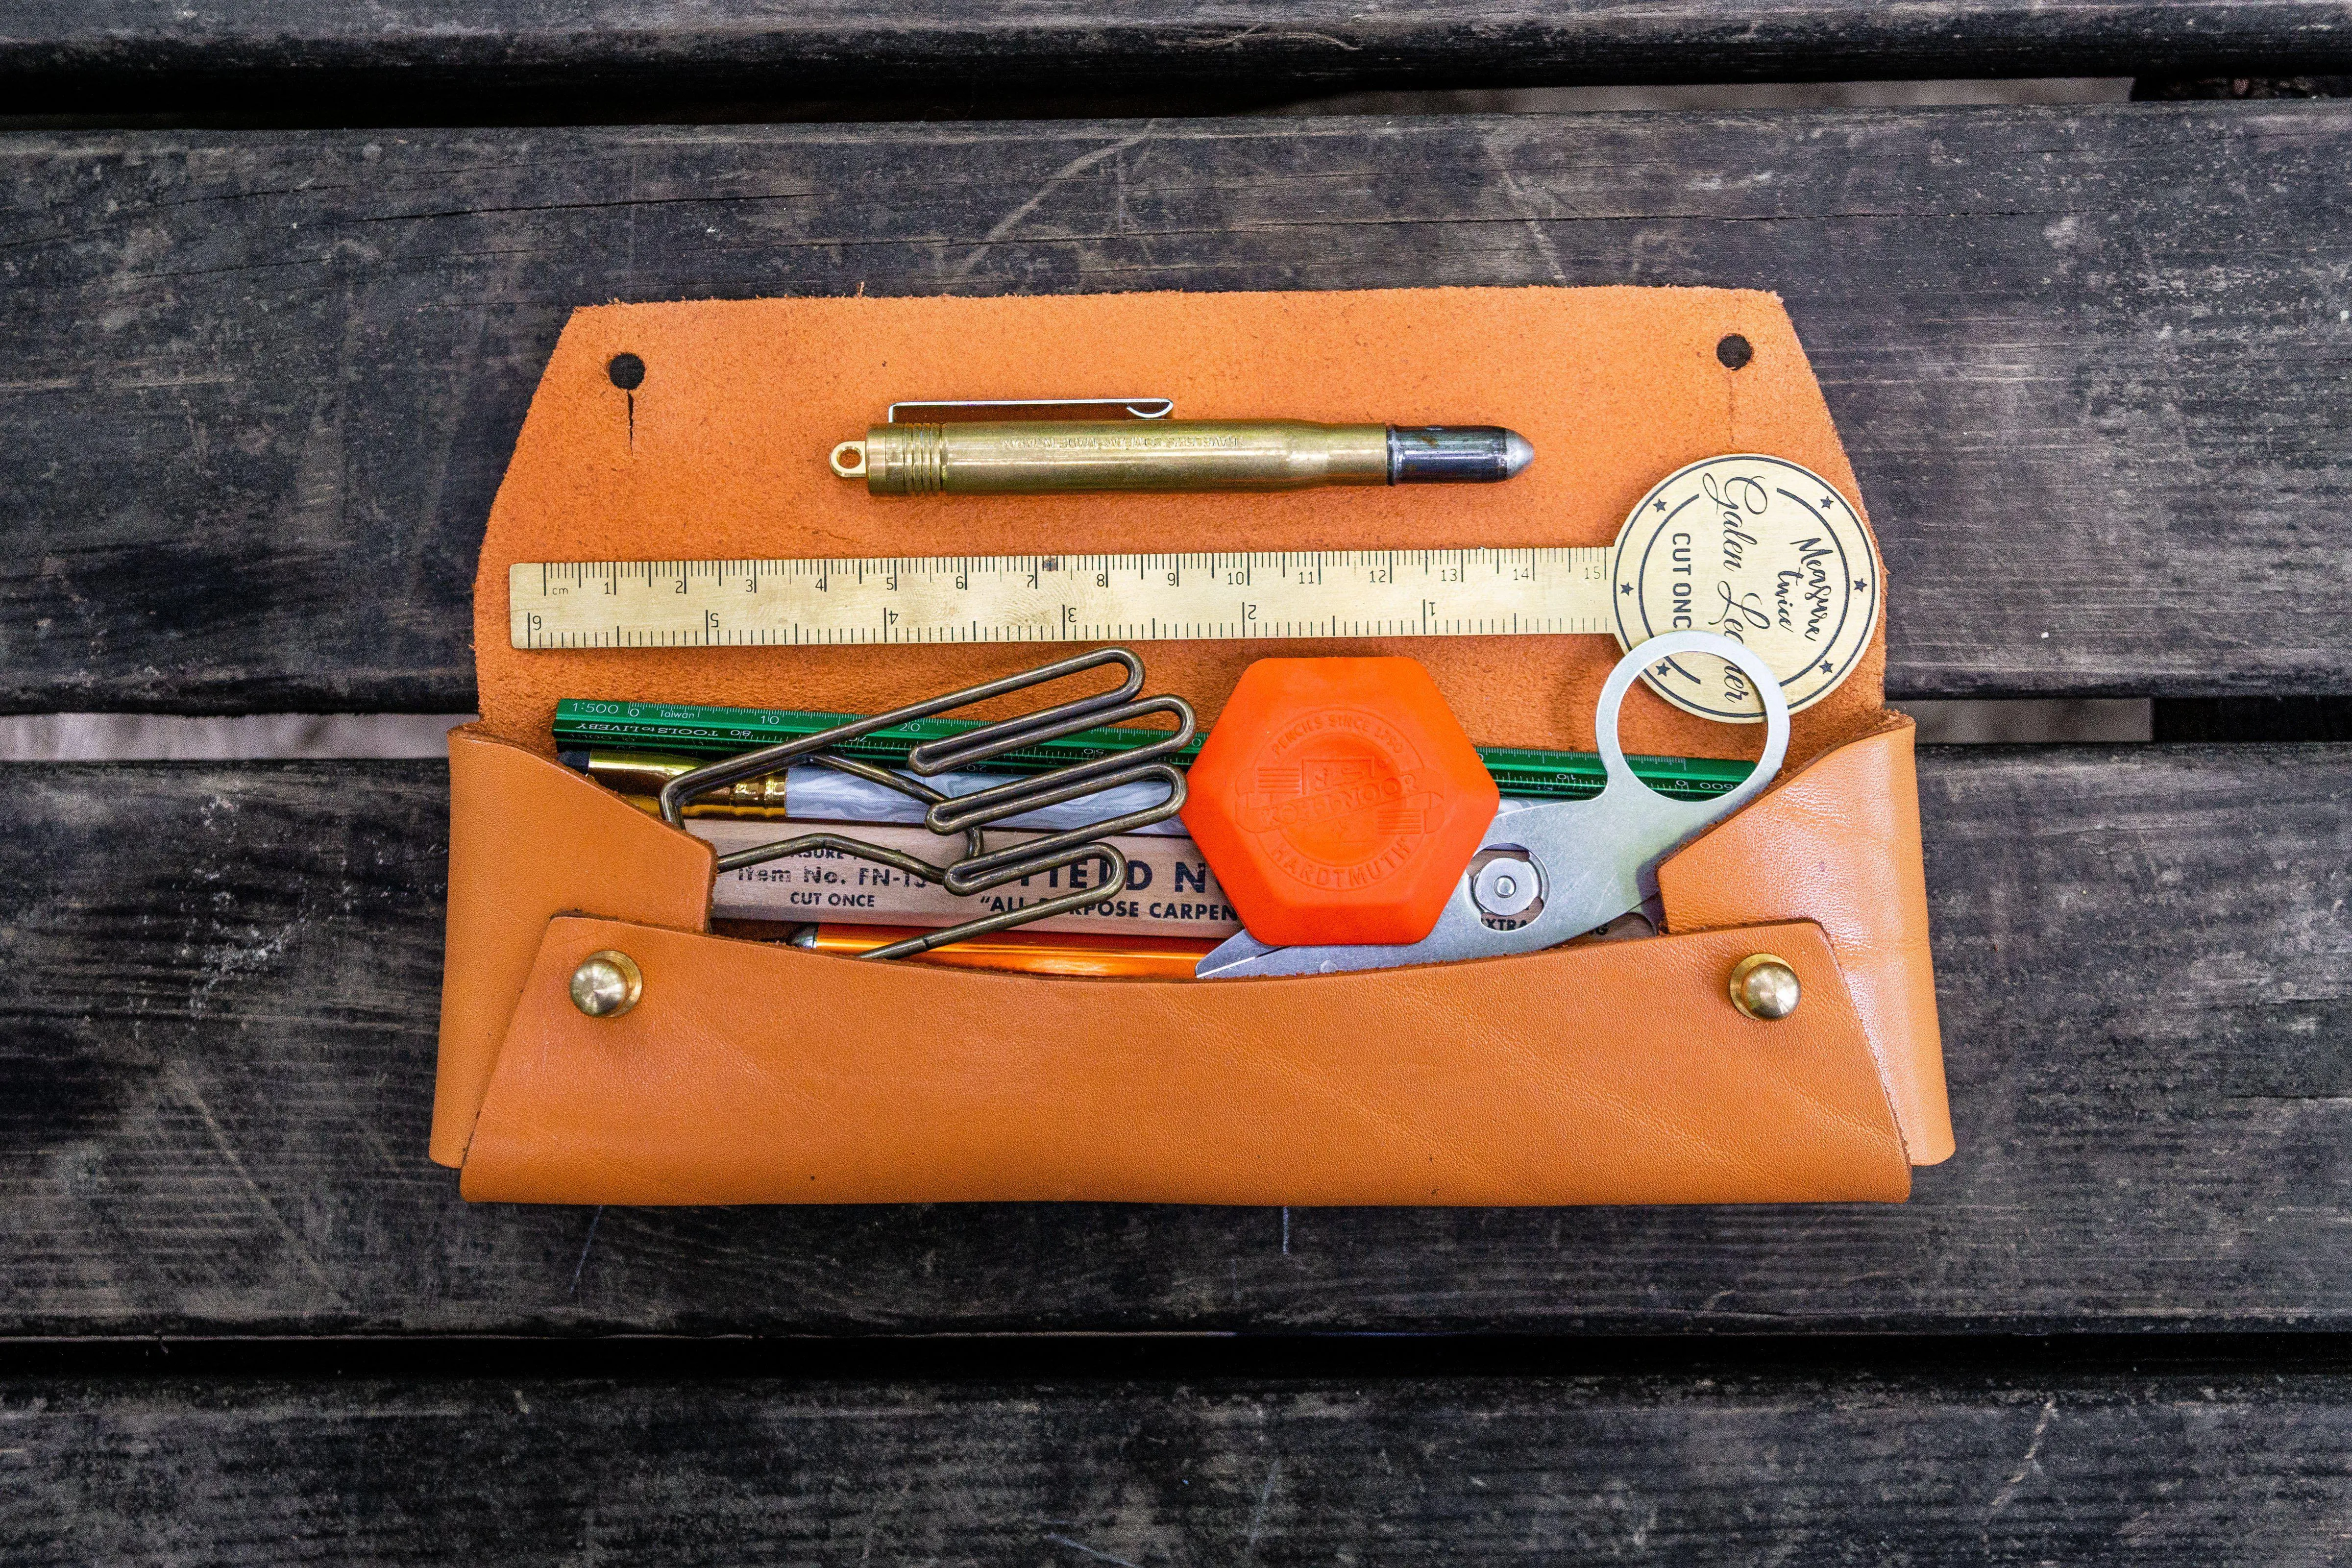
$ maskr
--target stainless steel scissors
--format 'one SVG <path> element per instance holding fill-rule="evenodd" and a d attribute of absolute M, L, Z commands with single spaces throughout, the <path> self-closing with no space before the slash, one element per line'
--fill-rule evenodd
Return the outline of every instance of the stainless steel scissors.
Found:
<path fill-rule="evenodd" d="M 1589 932 L 1628 912 L 1655 904 L 1657 864 L 1682 844 L 1757 796 L 1773 781 L 1786 754 L 1790 720 L 1780 682 L 1759 656 L 1743 645 L 1713 633 L 1694 630 L 1668 633 L 1631 649 L 1612 669 L 1596 707 L 1596 736 L 1606 775 L 1602 792 L 1590 798 L 1496 816 L 1429 935 L 1414 944 L 1270 947 L 1242 931 L 1203 957 L 1195 971 L 1200 979 L 1306 974 L 1404 966 L 1537 951 Z M 1705 801 L 1675 800 L 1654 790 L 1630 770 L 1617 735 L 1622 697 L 1644 668 L 1692 654 L 1716 655 L 1739 669 L 1761 696 L 1769 731 L 1762 756 L 1748 777 L 1727 794 Z"/>

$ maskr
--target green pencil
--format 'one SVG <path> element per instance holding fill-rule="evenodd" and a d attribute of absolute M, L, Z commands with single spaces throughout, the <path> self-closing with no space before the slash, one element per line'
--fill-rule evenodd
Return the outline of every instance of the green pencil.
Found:
<path fill-rule="evenodd" d="M 552 734 L 560 752 L 613 749 L 715 759 L 801 738 L 851 721 L 854 715 L 568 699 L 559 701 Z M 1599 794 L 1605 779 L 1600 758 L 1592 753 L 1481 747 L 1479 752 L 1503 795 L 1529 798 L 1581 799 Z M 1166 732 L 1109 726 L 1019 749 L 975 765 L 975 771 L 1033 774 L 1150 744 Z M 1633 756 L 1627 759 L 1635 775 L 1663 794 L 1683 799 L 1705 799 L 1729 792 L 1750 773 L 1752 763 L 1733 760 Z M 930 719 L 882 730 L 835 748 L 842 755 L 901 766 L 914 746 L 980 729 L 975 721 Z M 1202 742 L 1198 739 L 1171 760 L 1188 764 Z"/>

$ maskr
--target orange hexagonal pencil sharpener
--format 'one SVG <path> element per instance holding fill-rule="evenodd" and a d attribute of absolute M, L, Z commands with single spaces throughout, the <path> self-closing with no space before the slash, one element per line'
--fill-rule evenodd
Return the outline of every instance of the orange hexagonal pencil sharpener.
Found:
<path fill-rule="evenodd" d="M 1261 659 L 1245 671 L 1189 773 L 1188 800 L 1181 815 L 1253 937 L 1271 944 L 1411 943 L 1428 935 L 1497 809 L 1499 790 L 1423 666 L 1407 658 Z"/>

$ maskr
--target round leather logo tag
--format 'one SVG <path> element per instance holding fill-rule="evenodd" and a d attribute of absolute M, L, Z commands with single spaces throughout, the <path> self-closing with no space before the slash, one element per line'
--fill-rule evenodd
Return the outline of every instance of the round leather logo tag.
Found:
<path fill-rule="evenodd" d="M 1797 463 L 1765 455 L 1734 455 L 1701 459 L 1665 478 L 1633 509 L 1616 541 L 1612 599 L 1617 641 L 1627 650 L 1666 632 L 1698 628 L 1747 644 L 1778 676 L 1792 713 L 1823 699 L 1853 671 L 1870 643 L 1881 610 L 1881 575 L 1869 536 L 1850 503 L 1829 483 Z M 1644 672 L 1643 681 L 1677 708 L 1729 723 L 1762 721 L 1763 703 L 1738 670 L 1719 658 L 1685 655 Z"/>

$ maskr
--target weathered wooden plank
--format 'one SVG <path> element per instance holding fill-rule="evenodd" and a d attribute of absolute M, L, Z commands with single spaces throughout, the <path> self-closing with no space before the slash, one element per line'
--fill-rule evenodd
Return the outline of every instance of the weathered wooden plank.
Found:
<path fill-rule="evenodd" d="M 1759 1374 L 1198 1383 L 634 1382 L 508 1379 L 0 1382 L 10 1506 L 0 1511 L 0 1552 L 22 1566 L 130 1562 L 409 1563 L 420 1561 L 1024 1563 L 2049 1563 L 2116 1560 L 2201 1567 L 2335 1562 L 2351 1495 L 2352 1388 L 2340 1374 L 1873 1376 L 1801 1372 Z"/>
<path fill-rule="evenodd" d="M 0 1331 L 10 1335 L 1061 1329 L 1954 1331 L 2352 1326 L 2352 746 L 1948 750 L 1928 752 L 1922 786 L 1937 952 L 1959 1154 L 1919 1177 L 1909 1206 L 1572 1210 L 1243 1210 L 1098 1205 L 603 1211 L 464 1205 L 451 1173 L 425 1162 L 439 961 L 445 805 L 441 768 L 426 763 L 14 767 L 0 772 Z"/>
<path fill-rule="evenodd" d="M 614 298 L 1560 283 L 1760 284 L 1787 295 L 1854 457 L 1893 569 L 1890 683 L 1907 694 L 2315 694 L 2352 689 L 2352 474 L 2338 433 L 2352 426 L 2352 102 L 1995 110 L 486 132 L 24 135 L 0 139 L 0 710 L 463 710 L 472 702 L 466 601 L 479 530 L 537 374 L 570 305 Z"/>
<path fill-rule="evenodd" d="M 888 3 L 885 0 L 508 0 L 492 7 L 438 0 L 388 0 L 359 11 L 286 0 L 236 0 L 170 10 L 131 0 L 17 0 L 0 26 L 0 85 L 42 108 L 222 106 L 235 89 L 383 95 L 404 101 L 491 88 L 502 103 L 538 90 L 761 96 L 949 87 L 981 99 L 1044 83 L 1115 89 L 1175 84 L 1225 88 L 1241 79 L 1300 88 L 1442 82 L 1662 81 L 2078 74 L 2215 74 L 2322 69 L 2352 58 L 2352 10 L 2334 0 L 1938 0 L 1892 6 L 1854 0 L 1797 0 L 1764 7 L 1732 0 L 1449 0 L 1393 11 L 1328 1 L 1182 0 L 1136 9 L 1088 0 L 996 0 L 986 5 Z"/>

